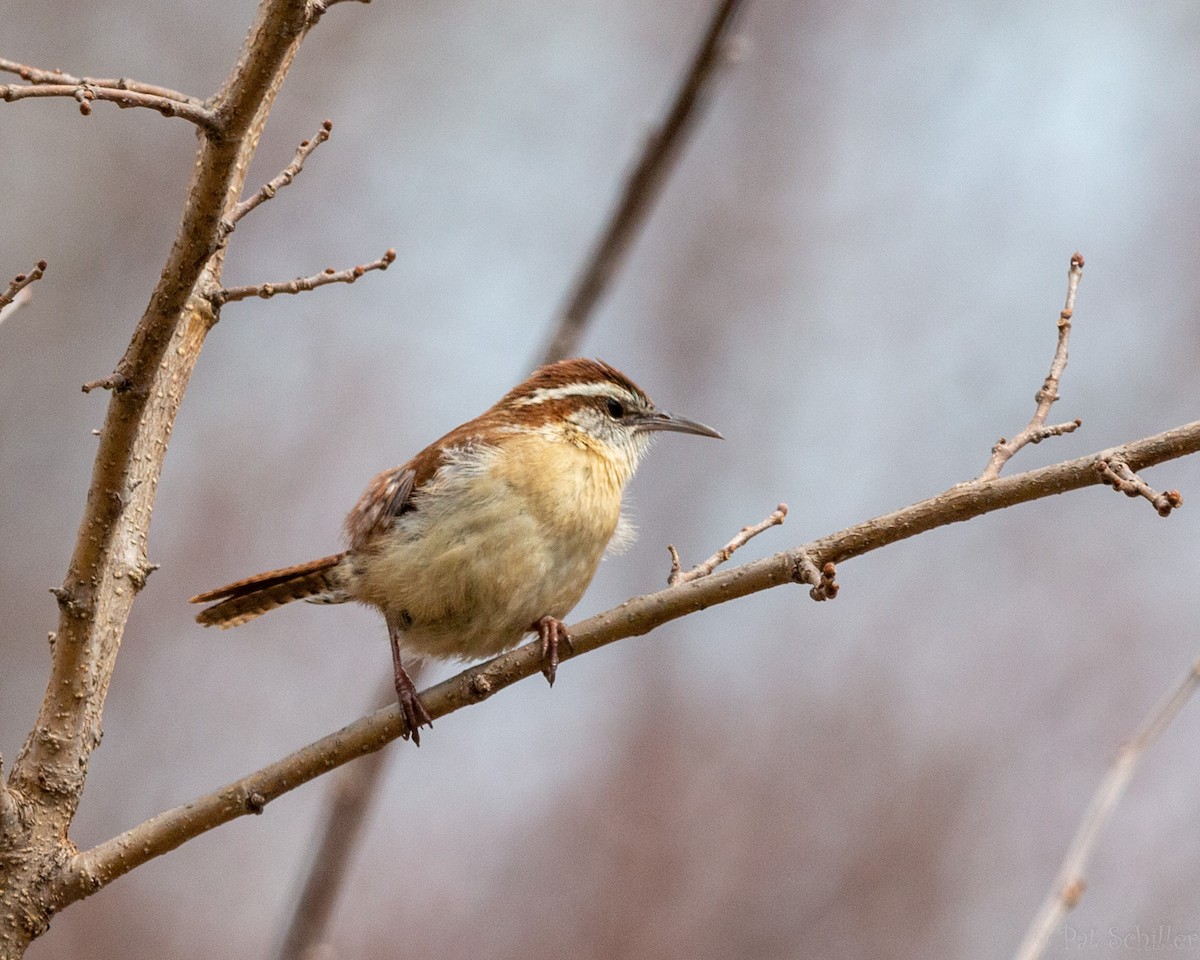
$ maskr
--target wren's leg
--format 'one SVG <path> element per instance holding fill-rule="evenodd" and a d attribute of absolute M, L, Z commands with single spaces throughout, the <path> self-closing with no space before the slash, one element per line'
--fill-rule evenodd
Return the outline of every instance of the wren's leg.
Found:
<path fill-rule="evenodd" d="M 573 654 L 573 647 L 565 624 L 553 617 L 544 616 L 532 626 L 538 632 L 542 653 L 542 671 L 551 686 L 553 686 L 559 661 L 559 646 L 560 640 Z"/>
<path fill-rule="evenodd" d="M 401 658 L 399 642 L 402 632 L 400 628 L 389 621 L 388 626 L 394 669 L 394 680 L 396 692 L 405 720 L 406 730 L 403 735 L 406 740 L 410 735 L 414 745 L 419 747 L 420 740 L 419 729 L 422 725 L 432 726 L 432 720 L 420 699 L 414 684 L 404 669 Z"/>

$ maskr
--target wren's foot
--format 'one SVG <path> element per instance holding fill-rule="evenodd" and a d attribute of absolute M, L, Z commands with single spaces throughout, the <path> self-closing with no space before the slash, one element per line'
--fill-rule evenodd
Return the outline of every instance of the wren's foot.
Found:
<path fill-rule="evenodd" d="M 420 726 L 432 726 L 432 719 L 420 699 L 414 684 L 402 667 L 397 665 L 395 676 L 395 686 L 400 706 L 404 717 L 406 729 L 402 736 L 406 739 L 411 738 L 414 745 L 420 747 Z"/>
<path fill-rule="evenodd" d="M 559 661 L 559 646 L 560 640 L 572 654 L 574 650 L 566 625 L 552 616 L 544 616 L 533 625 L 538 632 L 542 653 L 542 671 L 549 684 L 553 686 Z"/>
<path fill-rule="evenodd" d="M 395 688 L 404 718 L 406 730 L 402 735 L 406 739 L 411 738 L 415 746 L 419 747 L 420 739 L 419 730 L 422 725 L 432 726 L 432 719 L 418 696 L 415 685 L 403 667 L 400 649 L 402 631 L 389 620 L 389 636 L 393 659 Z"/>

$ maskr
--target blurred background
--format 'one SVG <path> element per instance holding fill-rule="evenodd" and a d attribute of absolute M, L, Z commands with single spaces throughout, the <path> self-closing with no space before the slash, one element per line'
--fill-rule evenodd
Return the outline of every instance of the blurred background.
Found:
<path fill-rule="evenodd" d="M 1019 942 L 1118 743 L 1197 656 L 1200 458 L 1147 471 L 1151 485 L 1182 490 L 1188 505 L 1171 519 L 1099 487 L 946 528 L 839 567 L 838 601 L 814 605 L 803 588 L 779 589 L 707 611 L 565 665 L 553 692 L 536 679 L 437 723 L 420 752 L 398 744 L 322 957 L 366 957 L 1007 957 Z M 665 437 L 632 486 L 640 542 L 603 566 L 573 620 L 665 584 L 668 541 L 695 563 L 785 500 L 792 514 L 737 558 L 762 556 L 934 494 L 981 471 L 993 441 L 1024 426 L 1052 355 L 1070 253 L 1086 254 L 1069 365 L 1052 422 L 1082 417 L 1082 431 L 1021 452 L 1010 472 L 1073 457 L 1197 418 L 1200 6 L 1009 1 L 978 5 L 752 2 L 739 22 L 740 48 L 583 348 L 628 372 L 664 407 L 718 426 L 725 443 Z M 209 339 L 172 439 L 150 539 L 154 573 L 130 620 L 73 839 L 85 847 L 267 763 L 361 715 L 388 674 L 384 628 L 367 610 L 294 606 L 229 634 L 202 631 L 185 599 L 235 577 L 329 553 L 365 481 L 486 407 L 525 374 L 649 127 L 661 113 L 711 10 L 708 1 L 437 2 L 335 6 L 305 44 L 273 112 L 249 184 L 269 180 L 328 116 L 336 127 L 295 184 L 238 226 L 227 263 L 228 284 L 281 280 L 369 260 L 394 245 L 398 262 L 354 285 L 228 306 Z M 196 140 L 188 123 L 100 103 L 86 119 L 70 100 L 0 104 L 0 280 L 50 260 L 32 302 L 0 326 L 0 752 L 12 761 L 44 691 L 54 600 L 75 537 L 106 397 L 78 386 L 111 371 L 144 307 L 175 230 Z M 329 781 L 325 778 L 153 862 L 60 916 L 29 957 L 267 957 L 292 904 Z M 1197 900 L 1200 708 L 1192 704 L 1149 754 L 1097 850 L 1086 895 L 1047 955 L 1112 954 L 1111 937 L 1168 924 L 1200 950 Z M 205 96 L 219 88 L 255 11 L 249 0 L 188 5 L 67 0 L 51 15 L 36 4 L 5 5 L 2 55 L 93 76 L 129 76 Z"/>

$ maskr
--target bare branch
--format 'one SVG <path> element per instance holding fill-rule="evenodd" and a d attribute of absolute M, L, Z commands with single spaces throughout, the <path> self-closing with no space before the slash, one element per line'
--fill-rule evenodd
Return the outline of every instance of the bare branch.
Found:
<path fill-rule="evenodd" d="M 301 171 L 307 158 L 316 148 L 329 139 L 333 126 L 332 121 L 326 119 L 313 139 L 300 142 L 293 160 L 280 174 L 264 185 L 253 195 L 237 204 L 226 218 L 222 220 L 219 235 L 219 242 L 224 242 L 240 220 L 262 203 L 274 197 L 279 189 L 291 184 Z"/>
<path fill-rule="evenodd" d="M 1200 420 L 1123 446 L 1009 477 L 963 483 L 929 499 L 790 550 L 632 600 L 571 627 L 572 648 L 561 651 L 564 661 L 626 637 L 644 634 L 673 619 L 773 587 L 803 581 L 802 563 L 839 563 L 940 527 L 1004 508 L 1100 483 L 1094 463 L 1118 456 L 1139 469 L 1200 451 Z M 87 896 L 127 872 L 232 819 L 262 810 L 265 804 L 340 765 L 384 746 L 404 732 L 399 706 L 390 705 L 258 771 L 184 805 L 157 815 L 123 834 L 74 857 L 55 893 L 60 906 Z M 517 681 L 541 671 L 541 645 L 536 641 L 471 668 L 420 694 L 432 719 L 486 699 Z"/>
<path fill-rule="evenodd" d="M 108 79 L 77 77 L 55 70 L 44 70 L 0 58 L 0 71 L 17 74 L 28 83 L 0 85 L 0 100 L 12 102 L 23 99 L 46 97 L 69 97 L 77 100 L 82 114 L 90 115 L 92 100 L 113 102 L 122 107 L 144 107 L 153 109 L 166 116 L 176 116 L 185 119 L 210 132 L 216 132 L 215 115 L 200 100 L 169 89 L 124 78 Z"/>
<path fill-rule="evenodd" d="M 395 249 L 389 249 L 377 260 L 340 271 L 328 268 L 319 274 L 295 279 L 284 283 L 269 283 L 220 289 L 213 296 L 213 300 L 216 305 L 238 301 L 257 296 L 266 300 L 278 294 L 296 294 L 334 283 L 352 283 L 369 271 L 378 270 L 386 270 L 396 258 Z"/>
<path fill-rule="evenodd" d="M 1044 427 L 1051 405 L 1059 399 L 1058 387 L 1068 359 L 1068 344 L 1077 291 L 1084 264 L 1084 257 L 1078 251 L 1071 258 L 1068 276 L 1068 287 L 1065 304 L 1058 320 L 1058 344 L 1048 375 L 1035 397 L 1037 405 L 1035 413 L 1025 428 L 1011 440 L 1001 438 L 993 448 L 991 457 L 980 478 L 984 480 L 997 477 L 1008 460 L 1027 444 L 1037 443 L 1046 438 L 1072 432 L 1083 424 L 1079 419 L 1052 427 Z"/>
<path fill-rule="evenodd" d="M 1172 490 L 1159 494 L 1147 484 L 1119 457 L 1096 462 L 1096 470 L 1102 482 L 1131 497 L 1141 496 L 1149 501 L 1160 515 L 1165 518 L 1174 510 L 1182 506 L 1183 500 L 1178 490 Z"/>
<path fill-rule="evenodd" d="M 680 557 L 672 544 L 668 548 L 672 561 L 668 584 L 674 586 L 711 574 L 716 567 L 730 559 L 734 552 L 754 537 L 772 527 L 783 523 L 788 513 L 787 505 L 781 502 L 773 513 L 757 524 L 745 527 L 729 542 L 705 561 L 697 565 L 685 573 L 681 568 Z"/>
<path fill-rule="evenodd" d="M 724 60 L 728 35 L 741 0 L 719 0 L 701 42 L 662 122 L 647 138 L 640 158 L 626 179 L 619 199 L 610 216 L 608 224 L 575 282 L 544 349 L 539 365 L 575 354 L 588 318 L 605 293 L 639 229 L 645 220 L 706 101 L 711 81 Z"/>
<path fill-rule="evenodd" d="M 24 292 L 32 284 L 42 278 L 47 267 L 47 261 L 43 259 L 38 261 L 34 269 L 28 274 L 18 274 L 8 285 L 5 291 L 0 294 L 0 324 L 14 311 L 27 301 L 30 295 Z"/>
<path fill-rule="evenodd" d="M 307 873 L 293 907 L 276 955 L 276 960 L 305 960 L 312 956 L 311 951 L 321 940 L 332 916 L 343 883 L 364 829 L 367 816 L 391 752 L 379 750 L 361 757 L 357 762 L 343 766 L 332 778 Z M 382 682 L 375 698 L 376 703 L 390 705 L 396 701 L 393 680 L 389 675 Z M 422 669 L 419 665 L 410 671 L 414 683 L 420 683 Z"/>
<path fill-rule="evenodd" d="M 1200 685 L 1200 660 L 1196 660 L 1188 673 L 1166 697 L 1150 711 L 1130 739 L 1121 745 L 1107 773 L 1091 801 L 1046 898 L 1015 955 L 1016 960 L 1034 960 L 1041 956 L 1051 936 L 1068 912 L 1076 906 L 1086 889 L 1085 873 L 1100 832 L 1117 806 L 1143 754 L 1162 734 Z"/>
<path fill-rule="evenodd" d="M 78 536 L 63 585 L 55 591 L 61 611 L 45 697 L 8 780 L 9 797 L 28 815 L 28 829 L 0 874 L 0 953 L 16 955 L 45 928 L 58 905 L 51 901 L 50 880 L 75 851 L 67 835 L 81 796 L 91 752 L 99 741 L 104 703 L 131 606 L 149 571 L 146 543 L 155 494 L 174 420 L 206 334 L 217 318 L 211 297 L 219 288 L 225 253 L 217 238 L 223 216 L 236 205 L 268 112 L 312 20 L 306 0 L 262 0 L 238 61 L 212 102 L 211 115 L 201 127 L 200 143 L 177 235 L 146 309 L 115 372 L 95 385 L 112 387 Z M 29 73 L 36 86 L 54 86 L 51 78 Z M 140 96 L 163 96 L 164 92 L 123 91 Z M 117 88 L 94 85 L 87 89 L 122 92 Z M 179 113 L 193 104 L 179 100 Z"/>
<path fill-rule="evenodd" d="M 199 99 L 161 86 L 144 83 L 128 78 L 107 79 L 71 76 L 60 70 L 45 70 L 2 58 L 0 58 L 0 71 L 14 73 L 29 83 L 39 85 L 48 84 L 86 85 L 138 92 L 199 106 L 204 102 Z"/>
<path fill-rule="evenodd" d="M 118 392 L 129 389 L 132 385 L 128 379 L 115 374 L 112 374 L 105 377 L 95 380 L 87 382 L 81 385 L 82 392 L 89 393 L 97 389 L 113 390 Z"/>

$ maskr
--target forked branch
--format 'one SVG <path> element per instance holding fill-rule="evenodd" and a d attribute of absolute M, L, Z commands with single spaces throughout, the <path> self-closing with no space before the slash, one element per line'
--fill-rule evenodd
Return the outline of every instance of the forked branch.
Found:
<path fill-rule="evenodd" d="M 1068 286 L 1065 305 L 1059 316 L 1057 346 L 1048 375 L 1035 396 L 1036 410 L 1026 427 L 1010 440 L 1001 438 L 992 449 L 992 455 L 979 479 L 984 480 L 998 476 L 1004 465 L 1025 445 L 1072 432 L 1083 424 L 1080 419 L 1048 427 L 1045 423 L 1052 405 L 1059 399 L 1058 388 L 1067 363 L 1069 338 L 1077 291 L 1084 264 L 1084 257 L 1078 251 L 1071 258 L 1068 276 Z"/>
<path fill-rule="evenodd" d="M 45 70 L 0 58 L 0 70 L 20 76 L 27 83 L 0 85 L 0 100 L 11 102 L 30 98 L 63 97 L 75 99 L 83 116 L 90 115 L 92 101 L 111 101 L 121 107 L 146 107 L 169 117 L 181 117 L 209 132 L 218 132 L 216 114 L 198 99 L 170 89 L 125 78 L 111 79 L 76 77 L 58 70 Z"/>
<path fill-rule="evenodd" d="M 716 567 L 728 561 L 736 551 L 754 537 L 772 527 L 783 523 L 788 513 L 787 504 L 781 503 L 767 518 L 757 524 L 745 527 L 723 547 L 705 561 L 684 572 L 681 568 L 681 559 L 674 546 L 669 543 L 668 548 L 671 559 L 671 569 L 668 579 L 668 585 L 673 586 L 710 575 Z"/>

